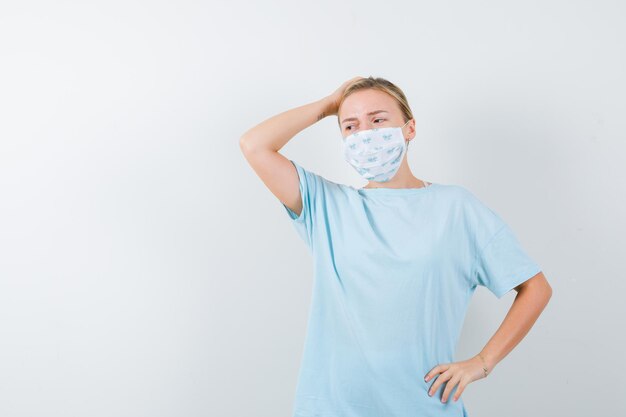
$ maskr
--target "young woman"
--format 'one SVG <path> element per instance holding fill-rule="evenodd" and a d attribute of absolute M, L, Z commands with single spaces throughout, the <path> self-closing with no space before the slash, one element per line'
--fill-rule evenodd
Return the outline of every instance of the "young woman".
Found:
<path fill-rule="evenodd" d="M 386 79 L 355 77 L 321 100 L 279 114 L 246 131 L 239 142 L 246 159 L 272 193 L 282 202 L 288 216 L 314 257 L 315 273 L 312 301 L 292 416 L 349 417 L 435 417 L 468 415 L 460 395 L 469 383 L 484 378 L 526 335 L 550 299 L 552 291 L 538 265 L 523 250 L 510 227 L 463 186 L 431 182 L 414 177 L 407 162 L 406 151 L 415 134 L 415 123 L 404 93 Z M 344 158 L 369 183 L 360 189 L 331 181 L 280 155 L 279 150 L 300 131 L 329 115 L 337 115 L 343 143 Z M 513 288 L 518 294 L 501 326 L 479 353 L 463 361 L 452 361 L 468 303 L 477 285 L 485 286 L 500 299 Z"/>

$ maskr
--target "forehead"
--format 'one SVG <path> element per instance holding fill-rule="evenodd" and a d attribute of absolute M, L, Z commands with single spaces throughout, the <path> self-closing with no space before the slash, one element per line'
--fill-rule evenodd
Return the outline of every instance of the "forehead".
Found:
<path fill-rule="evenodd" d="M 400 112 L 395 99 L 388 94 L 381 91 L 368 89 L 355 92 L 346 98 L 342 103 L 339 112 L 339 118 L 342 124 L 346 119 L 351 120 L 371 117 L 367 114 L 378 110 L 383 110 L 389 113 L 379 113 L 384 116 Z"/>

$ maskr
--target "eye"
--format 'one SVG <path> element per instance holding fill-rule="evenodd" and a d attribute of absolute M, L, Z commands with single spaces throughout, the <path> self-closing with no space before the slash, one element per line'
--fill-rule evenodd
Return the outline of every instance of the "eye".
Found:
<path fill-rule="evenodd" d="M 373 121 L 380 120 L 386 120 L 382 118 L 378 118 Z"/>

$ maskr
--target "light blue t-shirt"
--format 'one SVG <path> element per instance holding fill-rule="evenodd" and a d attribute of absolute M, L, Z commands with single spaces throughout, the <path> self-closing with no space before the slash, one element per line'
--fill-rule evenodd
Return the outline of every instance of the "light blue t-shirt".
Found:
<path fill-rule="evenodd" d="M 283 204 L 293 225 L 307 245 L 314 261 L 314 276 L 311 303 L 293 410 L 293 417 L 468 417 L 462 395 L 456 403 L 452 398 L 459 385 L 453 389 L 445 404 L 440 401 L 446 382 L 430 397 L 427 392 L 436 379 L 425 382 L 423 376 L 437 364 L 455 362 L 454 353 L 468 304 L 477 285 L 483 285 L 499 298 L 518 285 L 540 272 L 540 267 L 526 254 L 512 231 L 496 213 L 483 204 L 467 189 L 458 185 L 432 183 L 427 187 L 407 189 L 376 188 L 360 189 L 331 181 L 291 161 L 298 171 L 303 208 L 299 216 Z"/>

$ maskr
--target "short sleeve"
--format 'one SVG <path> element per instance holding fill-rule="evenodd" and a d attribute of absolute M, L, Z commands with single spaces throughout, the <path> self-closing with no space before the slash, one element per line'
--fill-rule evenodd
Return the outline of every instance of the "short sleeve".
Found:
<path fill-rule="evenodd" d="M 312 241 L 312 232 L 314 224 L 313 219 L 316 211 L 315 206 L 316 198 L 322 186 L 323 188 L 322 178 L 318 175 L 304 168 L 292 160 L 289 161 L 295 166 L 299 180 L 299 186 L 302 204 L 302 210 L 299 216 L 292 210 L 283 203 L 281 203 L 298 233 L 305 243 L 310 246 Z"/>
<path fill-rule="evenodd" d="M 491 291 L 497 298 L 501 298 L 515 287 L 541 272 L 541 268 L 526 252 L 512 229 L 502 219 L 497 213 L 473 197 L 474 241 L 475 255 L 471 279 L 474 285 L 482 285 Z"/>

